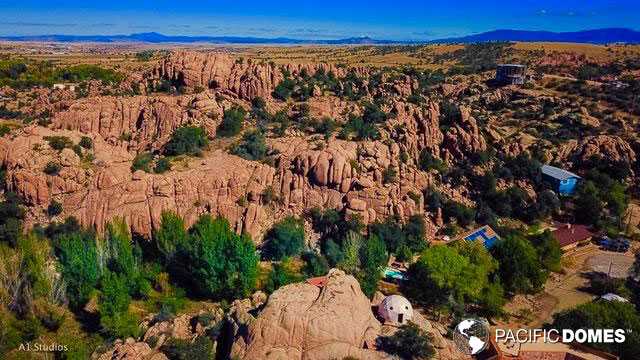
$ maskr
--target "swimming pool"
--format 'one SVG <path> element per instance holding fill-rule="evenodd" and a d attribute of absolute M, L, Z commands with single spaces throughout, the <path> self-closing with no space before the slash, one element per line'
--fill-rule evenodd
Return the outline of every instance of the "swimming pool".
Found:
<path fill-rule="evenodd" d="M 388 268 L 385 268 L 384 273 L 385 278 L 399 280 L 404 280 L 406 279 L 403 271 L 398 270 L 390 267 L 386 267 Z"/>

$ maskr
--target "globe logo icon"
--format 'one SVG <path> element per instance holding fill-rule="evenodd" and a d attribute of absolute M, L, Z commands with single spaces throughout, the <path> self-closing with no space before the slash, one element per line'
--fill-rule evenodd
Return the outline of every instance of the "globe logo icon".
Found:
<path fill-rule="evenodd" d="M 476 355 L 483 351 L 489 345 L 489 327 L 485 322 L 479 319 L 464 319 L 455 327 L 453 335 L 454 342 L 460 351 L 467 355 Z"/>

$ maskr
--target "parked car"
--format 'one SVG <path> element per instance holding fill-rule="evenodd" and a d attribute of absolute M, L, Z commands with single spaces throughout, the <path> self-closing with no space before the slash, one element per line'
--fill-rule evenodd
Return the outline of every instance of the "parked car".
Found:
<path fill-rule="evenodd" d="M 626 239 L 622 238 L 612 239 L 605 236 L 598 241 L 598 244 L 604 249 L 609 251 L 622 252 L 627 252 L 630 247 L 630 241 Z"/>

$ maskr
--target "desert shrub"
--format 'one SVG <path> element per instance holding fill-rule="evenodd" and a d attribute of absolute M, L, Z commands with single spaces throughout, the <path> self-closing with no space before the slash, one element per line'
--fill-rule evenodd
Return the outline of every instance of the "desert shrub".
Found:
<path fill-rule="evenodd" d="M 261 252 L 265 258 L 273 260 L 280 260 L 285 257 L 296 256 L 300 254 L 303 250 L 305 233 L 303 224 L 301 220 L 290 216 L 275 224 L 267 233 L 265 237 L 265 244 Z"/>
<path fill-rule="evenodd" d="M 243 135 L 241 142 L 233 147 L 231 152 L 236 155 L 248 160 L 261 160 L 265 158 L 267 152 L 267 148 L 264 135 L 258 130 L 248 131 Z"/>
<path fill-rule="evenodd" d="M 362 118 L 351 115 L 339 134 L 341 138 L 348 139 L 351 134 L 355 133 L 355 140 L 375 140 L 380 138 L 380 133 L 376 127 L 375 123 L 371 123 L 365 122 Z"/>
<path fill-rule="evenodd" d="M 439 159 L 434 157 L 429 150 L 425 148 L 420 153 L 418 163 L 420 170 L 427 171 L 433 169 L 437 170 L 438 172 L 442 172 L 446 170 L 446 166 L 443 161 Z"/>
<path fill-rule="evenodd" d="M 329 271 L 329 266 L 326 258 L 320 254 L 319 254 L 314 251 L 307 251 L 302 254 L 302 259 L 305 263 L 303 270 L 307 277 L 315 277 L 324 275 Z"/>
<path fill-rule="evenodd" d="M 429 359 L 433 357 L 435 351 L 431 343 L 432 340 L 428 333 L 427 333 L 414 323 L 410 323 L 401 327 L 397 332 L 390 336 L 383 336 L 378 339 L 380 348 L 387 353 L 399 356 L 402 359 L 410 360 L 417 359 Z"/>
<path fill-rule="evenodd" d="M 229 137 L 238 135 L 242 129 L 243 123 L 246 115 L 246 111 L 242 107 L 238 106 L 234 106 L 230 108 L 225 110 L 223 115 L 223 119 L 217 130 L 217 135 L 221 137 Z"/>
<path fill-rule="evenodd" d="M 91 138 L 86 136 L 82 136 L 79 142 L 79 145 L 83 148 L 88 149 L 92 149 L 93 147 L 93 142 Z"/>
<path fill-rule="evenodd" d="M 173 156 L 187 154 L 185 155 L 197 156 L 201 154 L 203 148 L 207 146 L 209 142 L 206 131 L 203 127 L 189 126 L 183 126 L 174 131 L 169 142 L 164 147 L 163 151 L 165 155 Z"/>
<path fill-rule="evenodd" d="M 58 175 L 62 167 L 59 163 L 52 161 L 51 161 L 46 164 L 44 169 L 42 170 L 45 174 L 53 176 Z"/>
<path fill-rule="evenodd" d="M 392 183 L 396 181 L 397 176 L 397 172 L 393 167 L 389 166 L 390 167 L 385 168 L 382 173 L 383 179 L 383 183 L 386 184 Z"/>
<path fill-rule="evenodd" d="M 44 139 L 49 145 L 52 149 L 60 151 L 73 145 L 73 143 L 70 138 L 69 138 L 65 136 L 46 136 L 48 137 L 44 137 Z"/>
<path fill-rule="evenodd" d="M 271 202 L 279 200 L 278 199 L 278 197 L 276 193 L 274 188 L 270 185 L 266 187 L 265 187 L 262 193 L 261 194 L 262 201 L 266 204 L 270 204 Z"/>
<path fill-rule="evenodd" d="M 273 92 L 273 97 L 280 100 L 285 101 L 290 98 L 294 90 L 295 85 L 296 85 L 295 81 L 287 77 L 285 77 L 275 88 Z"/>
<path fill-rule="evenodd" d="M 8 125 L 4 124 L 0 124 L 0 137 L 1 137 L 11 132 L 11 128 Z"/>
<path fill-rule="evenodd" d="M 154 168 L 154 172 L 158 174 L 161 174 L 171 170 L 171 162 L 168 158 L 164 157 L 161 158 L 157 160 Z"/>
<path fill-rule="evenodd" d="M 383 111 L 380 108 L 377 104 L 369 102 L 364 102 L 363 108 L 362 119 L 367 123 L 382 123 L 386 121 L 389 116 Z"/>
<path fill-rule="evenodd" d="M 151 165 L 153 161 L 153 157 L 151 153 L 147 152 L 143 152 L 136 155 L 132 163 L 131 170 L 133 171 L 142 170 L 146 172 L 150 172 L 151 170 Z"/>
<path fill-rule="evenodd" d="M 290 258 L 285 258 L 279 263 L 274 264 L 265 284 L 265 289 L 268 293 L 272 293 L 279 288 L 285 285 L 301 281 L 303 277 L 293 268 L 293 264 Z"/>
<path fill-rule="evenodd" d="M 61 214 L 63 210 L 62 204 L 54 200 L 52 200 L 48 206 L 47 209 L 47 214 L 52 217 Z"/>
<path fill-rule="evenodd" d="M 172 338 L 167 341 L 160 349 L 170 360 L 207 360 L 215 358 L 215 350 L 213 341 L 205 336 L 199 336 L 192 342 L 187 340 Z"/>

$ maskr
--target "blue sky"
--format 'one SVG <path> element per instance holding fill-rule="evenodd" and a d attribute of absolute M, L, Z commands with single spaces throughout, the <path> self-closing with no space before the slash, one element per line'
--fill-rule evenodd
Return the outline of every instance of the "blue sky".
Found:
<path fill-rule="evenodd" d="M 227 35 L 269 37 L 281 36 L 304 39 L 334 39 L 355 36 L 369 36 L 380 39 L 425 40 L 453 36 L 458 36 L 498 29 L 514 29 L 568 31 L 609 27 L 626 27 L 640 30 L 640 0 L 512 0 L 504 1 L 486 0 L 392 1 L 334 0 L 306 1 L 204 0 L 196 1 L 140 0 L 66 1 L 0 0 L 0 35 L 73 34 L 125 34 L 154 31 L 174 35 Z"/>

